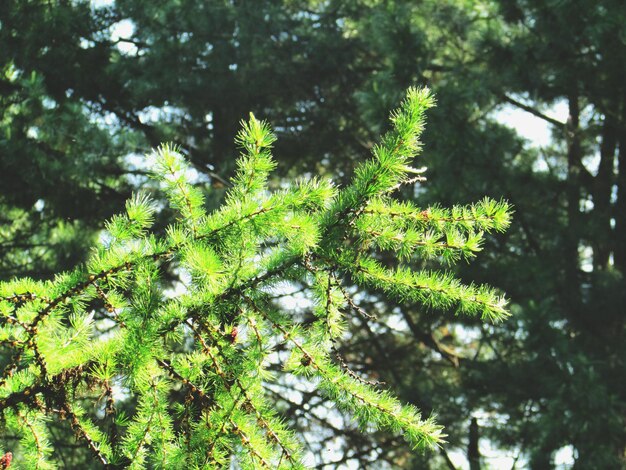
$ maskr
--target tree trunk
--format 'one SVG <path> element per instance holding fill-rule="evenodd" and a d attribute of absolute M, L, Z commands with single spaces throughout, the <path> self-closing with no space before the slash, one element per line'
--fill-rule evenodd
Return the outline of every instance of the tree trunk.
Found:
<path fill-rule="evenodd" d="M 580 314 L 579 257 L 578 249 L 580 234 L 580 179 L 581 167 L 580 122 L 580 112 L 578 94 L 574 93 L 569 98 L 569 117 L 566 131 L 568 144 L 566 194 L 568 228 L 564 236 L 563 248 L 564 262 L 564 275 L 563 304 L 569 317 L 580 320 Z"/>
<path fill-rule="evenodd" d="M 619 145 L 617 182 L 617 198 L 614 215 L 615 220 L 614 257 L 615 267 L 620 270 L 623 275 L 626 276 L 626 92 L 623 97 L 622 110 L 622 117 L 619 129 L 619 135 L 618 139 Z"/>
<path fill-rule="evenodd" d="M 480 463 L 479 440 L 479 427 L 475 416 L 471 421 L 469 429 L 469 440 L 467 452 L 467 455 L 470 467 L 470 470 L 480 470 Z"/>
<path fill-rule="evenodd" d="M 617 138 L 617 117 L 618 107 L 614 106 L 605 118 L 602 131 L 602 141 L 600 147 L 600 161 L 597 175 L 594 180 L 593 191 L 593 199 L 594 205 L 593 214 L 595 219 L 592 225 L 596 231 L 592 235 L 594 259 L 594 269 L 603 270 L 608 269 L 612 245 L 611 234 L 611 212 L 610 201 L 613 183 L 613 176 Z"/>

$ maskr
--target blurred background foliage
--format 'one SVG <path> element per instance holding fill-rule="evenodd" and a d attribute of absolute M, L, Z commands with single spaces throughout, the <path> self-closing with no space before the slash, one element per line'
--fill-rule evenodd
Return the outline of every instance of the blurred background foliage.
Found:
<path fill-rule="evenodd" d="M 217 205 L 234 170 L 236 130 L 249 110 L 272 123 L 279 137 L 275 152 L 279 165 L 276 186 L 285 178 L 325 173 L 341 184 L 385 129 L 388 114 L 410 85 L 429 85 L 435 92 L 439 106 L 429 114 L 422 163 L 428 167 L 428 182 L 403 195 L 422 204 L 468 203 L 486 196 L 508 199 L 515 207 L 514 225 L 506 234 L 489 239 L 488 250 L 458 272 L 465 280 L 491 284 L 509 293 L 514 316 L 503 324 L 484 326 L 471 320 L 424 311 L 413 305 L 395 305 L 366 292 L 358 295 L 360 306 L 379 320 L 370 324 L 355 317 L 341 352 L 355 370 L 382 381 L 427 414 L 435 408 L 447 430 L 449 444 L 437 455 L 414 455 L 392 435 L 357 433 L 349 417 L 327 410 L 315 391 L 275 390 L 277 405 L 291 423 L 302 430 L 316 468 L 564 468 L 622 468 L 626 463 L 626 319 L 626 3 L 617 0 L 418 0 L 3 0 L 0 4 L 0 279 L 24 275 L 44 279 L 83 260 L 108 216 L 120 210 L 133 189 L 147 185 L 144 153 L 166 140 L 182 145 L 212 203 Z M 89 468 L 88 457 L 61 443 L 68 430 L 58 425 L 61 468 Z M 517 133 L 532 122 L 548 129 L 551 137 L 540 146 Z M 306 301 L 296 295 L 276 300 L 297 315 L 310 315 Z M 504 112 L 528 116 L 513 129 L 500 122 Z"/>

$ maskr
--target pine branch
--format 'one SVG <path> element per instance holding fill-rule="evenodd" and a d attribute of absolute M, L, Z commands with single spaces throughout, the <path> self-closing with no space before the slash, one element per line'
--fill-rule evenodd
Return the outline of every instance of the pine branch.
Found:
<path fill-rule="evenodd" d="M 53 413 L 68 419 L 81 444 L 105 467 L 117 466 L 179 468 L 228 466 L 232 456 L 245 468 L 304 468 L 297 439 L 275 412 L 270 401 L 272 384 L 280 383 L 275 363 L 268 367 L 272 351 L 290 350 L 291 355 L 279 377 L 292 374 L 299 380 L 313 380 L 329 402 L 355 416 L 362 427 L 373 426 L 403 435 L 413 447 L 434 448 L 443 442 L 442 430 L 431 418 L 422 419 L 418 409 L 401 403 L 352 370 L 340 351 L 348 311 L 354 311 L 366 322 L 374 318 L 355 303 L 345 285 L 381 291 L 400 301 L 416 302 L 433 310 L 454 311 L 494 321 L 507 317 L 505 298 L 486 286 L 463 285 L 450 274 L 415 270 L 403 263 L 416 256 L 452 262 L 471 257 L 481 249 L 482 234 L 503 231 L 510 223 L 510 205 L 487 199 L 470 206 L 416 208 L 412 203 L 395 201 L 392 194 L 400 187 L 424 180 L 423 170 L 410 167 L 410 159 L 419 151 L 425 111 L 435 103 L 427 90 L 410 89 L 401 107 L 391 115 L 393 128 L 373 150 L 372 158 L 358 167 L 351 184 L 341 190 L 325 179 L 300 180 L 289 188 L 271 192 L 268 187 L 268 177 L 275 164 L 270 153 L 275 137 L 267 124 L 251 116 L 236 139 L 243 152 L 222 208 L 207 214 L 201 190 L 189 182 L 189 167 L 175 147 L 163 146 L 153 154 L 156 179 L 179 218 L 160 236 L 150 230 L 158 205 L 142 192 L 130 198 L 125 211 L 106 222 L 106 232 L 85 266 L 46 282 L 18 279 L 0 284 L 0 343 L 11 351 L 0 381 L 0 406 L 7 428 L 23 437 L 19 455 L 45 466 L 57 461 L 46 442 L 46 419 Z M 296 315 L 287 315 L 271 306 L 271 292 L 279 282 L 296 283 L 313 302 L 314 321 L 300 323 Z M 185 278 L 186 290 L 182 293 L 166 292 L 161 272 L 174 269 Z M 92 417 L 78 403 L 103 402 L 104 417 Z M 389 268 L 378 261 L 383 250 L 397 267 Z M 436 341 L 428 345 L 453 359 Z M 123 384 L 123 394 L 115 396 L 113 383 Z"/>
<path fill-rule="evenodd" d="M 527 112 L 547 122 L 560 128 L 565 129 L 567 125 L 564 123 L 548 116 L 546 114 L 542 113 L 534 108 L 514 99 L 507 95 L 502 95 L 502 99 L 506 102 Z"/>

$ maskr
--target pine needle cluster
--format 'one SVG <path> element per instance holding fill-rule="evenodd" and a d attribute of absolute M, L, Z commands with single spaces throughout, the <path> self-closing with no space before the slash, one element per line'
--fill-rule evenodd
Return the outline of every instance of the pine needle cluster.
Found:
<path fill-rule="evenodd" d="M 6 358 L 0 378 L 1 433 L 20 437 L 0 451 L 12 453 L 15 468 L 55 468 L 56 459 L 48 428 L 51 420 L 66 422 L 76 438 L 104 468 L 305 468 L 297 435 L 288 428 L 267 397 L 266 386 L 278 379 L 267 367 L 276 348 L 291 351 L 282 372 L 313 382 L 329 401 L 354 416 L 364 429 L 379 428 L 401 435 L 416 449 L 432 448 L 443 442 L 442 428 L 412 406 L 400 403 L 391 393 L 361 379 L 333 355 L 334 346 L 345 334 L 346 316 L 352 314 L 354 302 L 343 285 L 349 283 L 429 307 L 498 322 L 508 315 L 505 298 L 486 286 L 464 285 L 447 273 L 413 270 L 415 259 L 435 259 L 447 264 L 472 257 L 479 251 L 485 233 L 505 230 L 509 223 L 509 204 L 486 199 L 469 207 L 421 208 L 393 198 L 399 187 L 422 180 L 421 172 L 409 164 L 419 149 L 425 111 L 435 103 L 427 89 L 410 89 L 400 108 L 392 114 L 392 128 L 374 149 L 372 158 L 359 166 L 351 183 L 340 190 L 328 179 L 301 180 L 280 191 L 268 190 L 268 176 L 275 166 L 271 151 L 275 138 L 268 125 L 251 115 L 236 139 L 242 150 L 233 184 L 219 210 L 207 213 L 202 191 L 190 183 L 187 163 L 176 148 L 166 145 L 154 152 L 154 174 L 179 217 L 161 237 L 150 231 L 158 205 L 142 192 L 127 202 L 125 212 L 106 223 L 106 233 L 86 264 L 46 282 L 20 278 L 0 285 L 0 345 Z M 314 321 L 303 324 L 271 302 L 272 288 L 284 281 L 306 284 L 314 301 Z M 183 289 L 169 290 L 164 273 L 178 272 L 187 281 Z M 392 253 L 396 264 L 382 263 L 380 253 Z"/>

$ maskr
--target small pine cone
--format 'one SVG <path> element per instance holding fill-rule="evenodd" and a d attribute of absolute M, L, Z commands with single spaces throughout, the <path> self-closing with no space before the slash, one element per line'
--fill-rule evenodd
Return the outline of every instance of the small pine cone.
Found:
<path fill-rule="evenodd" d="M 12 459 L 13 456 L 11 452 L 6 452 L 0 459 L 0 469 L 4 470 L 9 468 L 11 463 Z"/>
<path fill-rule="evenodd" d="M 233 344 L 236 342 L 238 334 L 238 328 L 235 326 L 234 326 L 229 334 L 226 335 L 226 339 L 231 343 Z"/>

